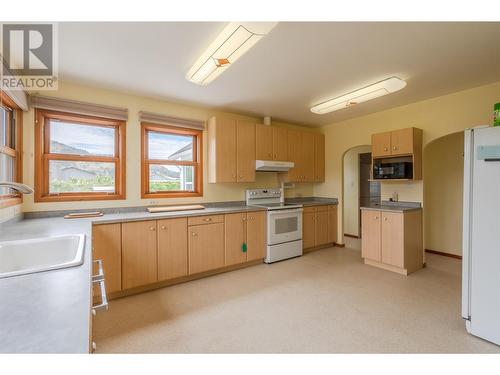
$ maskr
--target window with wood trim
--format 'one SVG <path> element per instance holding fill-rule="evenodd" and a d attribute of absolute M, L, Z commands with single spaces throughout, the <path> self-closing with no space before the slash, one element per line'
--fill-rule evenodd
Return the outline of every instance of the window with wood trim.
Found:
<path fill-rule="evenodd" d="M 146 123 L 141 123 L 142 143 L 141 161 L 142 169 L 142 198 L 185 197 L 202 196 L 202 130 L 184 128 Z"/>
<path fill-rule="evenodd" d="M 0 91 L 0 181 L 22 182 L 22 110 L 2 91 Z M 0 208 L 6 207 L 22 203 L 22 196 L 15 190 L 8 188 L 0 188 Z"/>
<path fill-rule="evenodd" d="M 73 114 L 61 112 L 37 109 L 36 113 L 35 136 L 35 201 L 40 202 L 99 200 L 125 199 L 125 121 Z"/>

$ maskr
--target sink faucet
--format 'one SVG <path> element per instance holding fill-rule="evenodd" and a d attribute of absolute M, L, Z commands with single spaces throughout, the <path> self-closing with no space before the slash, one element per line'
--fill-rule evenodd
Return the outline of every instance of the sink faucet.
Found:
<path fill-rule="evenodd" d="M 5 182 L 0 181 L 0 187 L 4 187 L 11 188 L 23 194 L 30 194 L 34 192 L 34 190 L 29 186 L 25 184 L 5 181 Z"/>

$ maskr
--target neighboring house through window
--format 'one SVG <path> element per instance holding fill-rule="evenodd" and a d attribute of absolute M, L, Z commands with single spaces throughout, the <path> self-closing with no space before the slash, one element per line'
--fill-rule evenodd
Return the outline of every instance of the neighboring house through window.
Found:
<path fill-rule="evenodd" d="M 36 135 L 35 152 L 36 156 L 35 177 L 36 182 L 35 201 L 67 201 L 90 200 L 125 199 L 125 121 L 46 110 L 37 110 L 36 119 Z"/>
<path fill-rule="evenodd" d="M 179 197 L 202 196 L 202 172 L 201 157 L 202 131 L 198 130 L 145 123 L 142 123 L 142 198 L 157 197 Z"/>

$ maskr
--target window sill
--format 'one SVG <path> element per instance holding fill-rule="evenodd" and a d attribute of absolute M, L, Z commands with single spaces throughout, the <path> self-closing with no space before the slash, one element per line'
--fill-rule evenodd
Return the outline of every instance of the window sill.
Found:
<path fill-rule="evenodd" d="M 165 198 L 174 198 L 195 197 L 202 197 L 204 193 L 198 192 L 158 192 L 156 193 L 145 193 L 141 195 L 142 200 L 143 199 Z"/>
<path fill-rule="evenodd" d="M 59 202 L 82 201 L 108 200 L 122 200 L 126 198 L 124 194 L 103 195 L 103 194 L 82 195 L 74 194 L 62 194 L 60 195 L 47 195 L 35 196 L 35 202 Z"/>

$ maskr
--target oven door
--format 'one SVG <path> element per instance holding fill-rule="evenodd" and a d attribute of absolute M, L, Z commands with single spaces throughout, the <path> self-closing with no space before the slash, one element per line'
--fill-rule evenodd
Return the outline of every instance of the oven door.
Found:
<path fill-rule="evenodd" d="M 278 244 L 302 239 L 302 208 L 293 208 L 295 209 L 273 210 L 268 212 L 268 245 Z"/>

